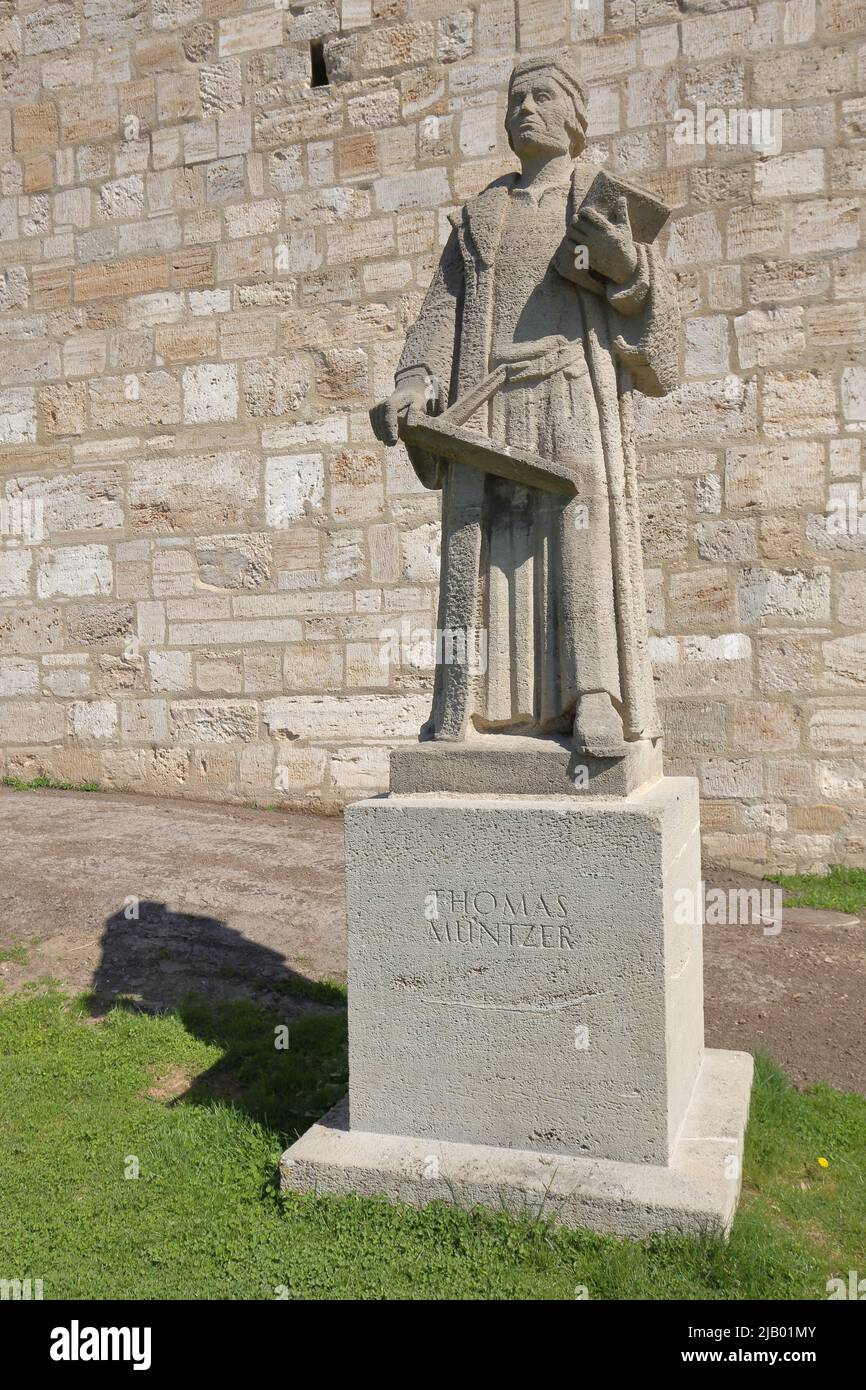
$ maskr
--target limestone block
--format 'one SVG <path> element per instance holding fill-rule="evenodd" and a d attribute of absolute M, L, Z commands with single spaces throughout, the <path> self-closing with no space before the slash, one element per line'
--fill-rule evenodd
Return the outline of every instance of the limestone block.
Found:
<path fill-rule="evenodd" d="M 384 508 L 384 495 L 380 456 L 371 450 L 339 450 L 333 458 L 331 464 L 331 509 L 336 518 L 354 519 L 379 516 Z"/>
<path fill-rule="evenodd" d="M 13 114 L 14 147 L 17 154 L 39 149 L 52 149 L 58 142 L 58 125 L 55 105 L 49 101 L 40 104 L 20 105 Z"/>
<path fill-rule="evenodd" d="M 846 420 L 857 422 L 866 421 L 866 369 L 859 365 L 844 368 L 842 374 L 842 409 Z"/>
<path fill-rule="evenodd" d="M 192 686 L 192 658 L 190 653 L 182 651 L 154 650 L 147 653 L 147 660 L 150 673 L 150 687 L 155 692 L 177 692 L 189 690 Z"/>
<path fill-rule="evenodd" d="M 749 268 L 748 275 L 749 297 L 755 302 L 789 300 L 797 300 L 825 292 L 829 285 L 830 268 L 828 261 L 808 260 L 771 261 Z"/>
<path fill-rule="evenodd" d="M 717 376 L 728 371 L 730 366 L 730 353 L 727 318 L 722 315 L 713 315 L 686 320 L 684 326 L 686 371 L 689 376 Z"/>
<path fill-rule="evenodd" d="M 278 697 L 264 702 L 263 717 L 272 735 L 281 738 L 299 738 L 352 740 L 367 739 L 378 741 L 416 737 L 429 712 L 429 698 L 426 694 L 384 695 L 354 695 L 346 697 L 320 695 Z"/>
<path fill-rule="evenodd" d="M 796 151 L 764 158 L 756 166 L 756 196 L 769 198 L 782 197 L 793 194 L 798 196 L 821 192 L 825 182 L 825 152 L 819 148 L 814 150 Z"/>
<path fill-rule="evenodd" d="M 317 508 L 322 502 L 324 490 L 324 470 L 322 454 L 293 454 L 267 458 L 265 462 L 265 509 L 267 525 L 279 529 L 303 518 L 308 507 Z"/>
<path fill-rule="evenodd" d="M 638 396 L 636 400 L 636 418 L 641 438 L 646 441 L 697 439 L 712 441 L 753 435 L 757 427 L 757 386 L 755 380 L 744 382 L 735 376 L 710 381 L 686 383 L 662 398 Z"/>
<path fill-rule="evenodd" d="M 42 550 L 38 558 L 37 588 L 40 599 L 58 595 L 73 597 L 90 594 L 107 594 L 111 592 L 113 572 L 108 546 L 98 545 L 84 545 Z"/>
<path fill-rule="evenodd" d="M 118 648 L 126 645 L 129 636 L 133 629 L 133 607 L 130 603 L 103 602 L 95 604 L 69 605 L 65 611 L 67 636 L 74 649 L 90 648 Z"/>
<path fill-rule="evenodd" d="M 649 646 L 659 695 L 663 697 L 745 694 L 749 693 L 751 686 L 752 643 L 743 633 L 732 633 L 719 636 L 699 635 L 684 637 L 650 637 Z"/>
<path fill-rule="evenodd" d="M 337 584 L 358 578 L 363 572 L 364 564 L 363 531 L 353 529 L 334 532 L 329 535 L 325 542 L 323 560 L 325 576 L 329 584 Z"/>
<path fill-rule="evenodd" d="M 759 686 L 764 692 L 794 691 L 807 691 L 812 687 L 817 660 L 815 639 L 794 633 L 781 635 L 763 636 L 757 642 Z"/>
<path fill-rule="evenodd" d="M 825 683 L 829 689 L 863 689 L 866 685 L 866 633 L 862 632 L 826 641 L 822 644 L 825 669 Z M 866 607 L 860 611 L 860 622 L 866 621 Z"/>
<path fill-rule="evenodd" d="M 61 375 L 58 345 L 46 343 L 28 343 L 18 342 L 13 346 L 0 349 L 0 372 L 4 381 L 13 384 L 43 381 Z"/>
<path fill-rule="evenodd" d="M 751 310 L 733 320 L 740 366 L 744 368 L 772 365 L 800 357 L 806 344 L 803 329 L 803 311 L 801 307 L 781 308 L 765 310 Z"/>
<path fill-rule="evenodd" d="M 790 219 L 789 248 L 792 254 L 827 251 L 831 249 L 855 247 L 859 242 L 859 198 L 848 197 L 806 200 L 792 204 Z"/>
<path fill-rule="evenodd" d="M 29 389 L 11 389 L 0 389 L 0 443 L 13 445 L 35 441 L 36 435 L 35 393 Z"/>
<path fill-rule="evenodd" d="M 279 9 L 275 11 L 265 10 L 218 20 L 218 53 L 222 57 L 273 47 L 281 43 L 283 35 L 283 11 Z"/>
<path fill-rule="evenodd" d="M 123 377 L 113 376 L 91 380 L 88 385 L 91 421 L 95 429 L 139 428 L 146 425 L 174 423 L 179 422 L 181 400 L 179 383 L 175 377 L 164 371 L 132 372 Z"/>
<path fill-rule="evenodd" d="M 99 192 L 97 203 L 97 216 L 102 219 L 112 219 L 117 218 L 128 219 L 141 215 L 144 205 L 144 184 L 140 175 L 134 174 L 125 178 L 117 179 L 103 185 Z"/>
<path fill-rule="evenodd" d="M 514 5 L 513 0 L 483 0 L 478 9 L 476 33 L 479 54 L 484 56 L 502 54 L 511 54 L 516 46 Z"/>
<path fill-rule="evenodd" d="M 318 787 L 322 781 L 328 756 L 323 749 L 289 746 L 279 746 L 276 753 L 275 776 L 275 791 L 289 791 L 301 788 Z"/>
<path fill-rule="evenodd" d="M 95 468 L 76 473 L 14 479 L 6 486 L 9 497 L 42 501 L 45 531 L 51 535 L 64 532 L 122 528 L 124 520 L 123 499 L 123 479 L 119 469 Z"/>
<path fill-rule="evenodd" d="M 73 4 L 63 3 L 48 6 L 35 10 L 24 17 L 24 52 L 28 54 L 48 53 L 55 50 L 69 48 L 78 42 L 80 35 L 80 23 Z"/>
<path fill-rule="evenodd" d="M 202 9 L 201 0 L 153 0 L 153 27 L 158 30 L 179 28 L 200 17 Z"/>
<path fill-rule="evenodd" d="M 15 657 L 1 657 L 0 662 L 0 696 L 6 698 L 26 694 L 34 694 L 38 693 L 39 673 L 37 662 Z"/>
<path fill-rule="evenodd" d="M 668 250 L 668 260 L 673 264 L 691 263 L 718 260 L 721 253 L 721 242 L 715 214 L 710 212 L 703 212 L 675 221 L 671 226 Z"/>
<path fill-rule="evenodd" d="M 0 741 L 7 745 L 23 745 L 59 743 L 63 739 L 65 724 L 65 711 L 62 705 L 43 699 L 32 702 L 14 700 L 0 702 Z"/>
<path fill-rule="evenodd" d="M 854 51 L 828 47 L 823 49 L 807 48 L 785 53 L 773 53 L 755 60 L 753 76 L 753 101 L 770 106 L 792 99 L 800 100 L 804 91 L 819 91 L 824 97 L 835 95 L 852 86 L 854 79 Z"/>
<path fill-rule="evenodd" d="M 797 370 L 786 373 L 767 373 L 764 380 L 763 395 L 764 429 L 769 437 L 782 438 L 834 432 L 837 412 L 836 386 L 832 374 L 815 371 Z"/>
<path fill-rule="evenodd" d="M 432 168 L 424 171 L 387 175 L 373 182 L 377 206 L 383 211 L 399 211 L 411 207 L 446 205 L 452 201 L 446 170 L 439 168 Z"/>
<path fill-rule="evenodd" d="M 184 369 L 183 376 L 184 420 L 193 423 L 235 420 L 238 412 L 238 402 L 237 367 L 227 364 L 203 363 Z"/>
<path fill-rule="evenodd" d="M 723 569 L 705 569 L 698 571 L 682 572 L 671 576 L 669 584 L 669 615 L 671 623 L 676 627 L 730 622 L 733 617 L 733 608 L 727 571 Z"/>
<path fill-rule="evenodd" d="M 866 710 L 858 707 L 840 706 L 817 709 L 811 716 L 809 723 L 809 738 L 813 747 L 823 752 L 854 753 L 861 757 L 866 749 Z"/>
<path fill-rule="evenodd" d="M 727 258 L 738 262 L 745 256 L 783 250 L 784 245 L 785 229 L 785 211 L 782 204 L 767 203 L 732 209 L 728 215 L 726 249 Z"/>
<path fill-rule="evenodd" d="M 435 53 L 435 29 L 431 23 L 421 22 L 414 24 L 403 24 L 388 26 L 376 26 L 364 33 L 360 40 L 358 50 L 360 67 L 363 72 L 378 74 L 387 69 L 415 66 L 433 58 Z"/>
<path fill-rule="evenodd" d="M 215 524 L 251 529 L 259 497 L 259 459 L 250 451 L 243 449 L 226 449 L 177 457 L 136 460 L 131 464 L 128 497 L 134 530 L 141 532 L 211 534 Z"/>
<path fill-rule="evenodd" d="M 166 702 L 159 699 L 144 699 L 140 700 L 122 700 L 121 705 L 121 730 L 123 742 L 129 744 L 164 744 L 170 742 Z"/>
<path fill-rule="evenodd" d="M 499 142 L 501 130 L 501 117 L 495 103 L 484 106 L 468 108 L 461 114 L 459 132 L 459 147 L 462 154 L 469 158 L 489 156 L 494 153 Z"/>
<path fill-rule="evenodd" d="M 254 590 L 264 586 L 269 576 L 271 557 L 271 545 L 269 537 L 260 533 L 249 535 L 203 537 L 197 543 L 195 557 L 201 582 L 210 587 L 234 590 Z"/>
<path fill-rule="evenodd" d="M 830 615 L 830 576 L 827 570 L 772 570 L 754 566 L 745 566 L 737 582 L 737 599 L 741 620 L 750 623 L 768 619 L 801 622 L 815 622 L 828 619 Z"/>
<path fill-rule="evenodd" d="M 11 598 L 29 595 L 30 590 L 30 577 L 33 566 L 33 552 L 29 547 L 19 549 L 0 549 L 0 598 Z"/>
<path fill-rule="evenodd" d="M 205 701 L 191 701 L 173 702 L 170 707 L 173 740 L 181 744 L 250 742 L 255 736 L 258 722 L 257 706 L 252 702 L 221 700 Z"/>
<path fill-rule="evenodd" d="M 859 345 L 866 336 L 866 306 L 848 303 L 837 305 L 814 305 L 807 310 L 807 331 L 809 340 L 817 350 Z"/>
<path fill-rule="evenodd" d="M 239 652 L 222 654 L 205 652 L 196 660 L 195 677 L 195 688 L 203 694 L 232 695 L 241 693 L 243 687 L 242 658 Z"/>
<path fill-rule="evenodd" d="M 117 706 L 114 701 L 102 700 L 78 702 L 70 707 L 70 723 L 72 735 L 79 743 L 95 743 L 113 740 L 116 736 L 118 720 Z"/>
<path fill-rule="evenodd" d="M 50 606 L 26 607 L 19 604 L 11 610 L 6 609 L 0 610 L 0 648 L 5 655 L 42 653 L 56 650 L 62 646 L 63 636 L 60 608 Z"/>
<path fill-rule="evenodd" d="M 799 711 L 795 706 L 774 701 L 751 700 L 738 702 L 732 722 L 733 736 L 732 742 L 739 748 L 755 754 L 796 750 L 800 744 L 800 722 Z"/>
<path fill-rule="evenodd" d="M 285 688 L 290 692 L 310 692 L 339 690 L 343 685 L 344 656 L 341 647 L 317 643 L 306 645 L 291 645 L 286 647 L 283 658 Z M 269 683 L 271 689 L 279 685 L 279 675 Z"/>
<path fill-rule="evenodd" d="M 363 792 L 369 795 L 384 791 L 388 784 L 388 754 L 386 749 L 365 747 L 345 747 L 330 754 L 330 775 L 335 787 L 345 794 Z"/>
<path fill-rule="evenodd" d="M 768 510 L 802 506 L 823 501 L 825 488 L 825 472 L 824 449 L 822 444 L 803 441 L 773 446 L 759 445 L 734 447 L 726 451 L 725 480 L 725 497 L 728 507 L 735 510 L 752 507 Z"/>
<path fill-rule="evenodd" d="M 279 416 L 296 412 L 309 393 L 311 386 L 310 372 L 306 362 L 299 356 L 258 358 L 247 362 L 242 367 L 243 393 L 248 412 L 252 417 Z"/>

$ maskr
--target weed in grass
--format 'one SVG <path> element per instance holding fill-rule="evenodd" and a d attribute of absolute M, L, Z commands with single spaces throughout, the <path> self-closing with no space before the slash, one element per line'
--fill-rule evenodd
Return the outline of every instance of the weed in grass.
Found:
<path fill-rule="evenodd" d="M 11 776 L 5 776 L 0 779 L 0 785 L 18 791 L 24 791 L 46 789 L 64 791 L 71 791 L 95 793 L 102 790 L 100 784 L 93 782 L 74 783 L 56 779 L 46 776 L 39 776 L 28 781 Z"/>

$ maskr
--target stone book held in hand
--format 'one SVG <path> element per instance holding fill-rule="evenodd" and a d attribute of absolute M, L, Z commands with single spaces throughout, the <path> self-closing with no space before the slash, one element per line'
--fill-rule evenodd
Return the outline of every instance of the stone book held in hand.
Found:
<path fill-rule="evenodd" d="M 578 211 L 584 208 L 596 208 L 610 218 L 618 198 L 624 197 L 627 203 L 631 230 L 635 241 L 647 244 L 653 243 L 670 215 L 670 209 L 659 199 L 602 170 L 594 179 Z"/>

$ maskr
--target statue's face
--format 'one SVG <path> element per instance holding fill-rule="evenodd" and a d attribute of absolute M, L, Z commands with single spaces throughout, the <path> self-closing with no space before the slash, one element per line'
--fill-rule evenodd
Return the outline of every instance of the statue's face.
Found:
<path fill-rule="evenodd" d="M 542 153 L 569 153 L 575 117 L 573 103 L 566 93 L 553 77 L 540 70 L 516 79 L 511 90 L 506 118 L 506 125 L 514 151 L 520 157 Z"/>

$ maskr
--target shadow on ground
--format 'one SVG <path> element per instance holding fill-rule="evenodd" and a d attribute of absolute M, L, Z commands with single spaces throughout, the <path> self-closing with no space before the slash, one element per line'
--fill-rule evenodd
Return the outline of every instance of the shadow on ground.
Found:
<path fill-rule="evenodd" d="M 183 982 L 183 997 L 193 993 L 213 1002 L 232 998 L 231 985 L 236 985 L 243 999 L 252 998 L 265 1005 L 289 999 L 303 1012 L 307 1003 L 341 1005 L 344 1001 L 341 989 L 328 982 L 317 981 L 289 967 L 282 953 L 260 942 L 253 941 L 220 918 L 171 910 L 164 902 L 132 899 L 106 920 L 100 942 L 100 959 L 93 973 L 92 993 L 95 1005 L 123 996 L 148 1013 L 165 1008 L 166 998 L 175 993 L 167 982 L 176 977 Z"/>
<path fill-rule="evenodd" d="M 172 1005 L 188 1033 L 220 1049 L 221 1057 L 207 1071 L 193 1076 L 178 1068 L 154 1076 L 148 1096 L 169 1105 L 228 1102 L 264 1126 L 292 1139 L 323 1113 L 347 1088 L 345 996 L 340 986 L 311 979 L 287 966 L 279 952 L 247 939 L 219 918 L 173 911 L 160 901 L 128 902 L 106 920 L 88 1002 L 91 1017 L 97 1022 L 116 1006 L 135 1013 L 163 1011 L 166 1002 L 162 971 L 198 971 L 197 986 Z M 228 978 L 248 995 L 226 999 L 221 985 Z"/>

